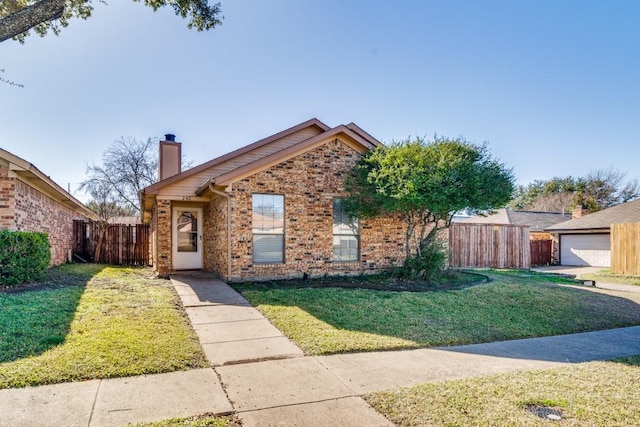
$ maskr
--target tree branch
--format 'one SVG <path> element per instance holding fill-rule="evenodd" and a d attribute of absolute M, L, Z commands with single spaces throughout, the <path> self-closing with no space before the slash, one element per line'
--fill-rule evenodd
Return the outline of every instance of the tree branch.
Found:
<path fill-rule="evenodd" d="M 5 17 L 0 19 L 0 42 L 1 42 L 19 35 L 42 23 L 60 18 L 64 12 L 66 0 L 41 0 L 36 3 L 21 9 Z"/>

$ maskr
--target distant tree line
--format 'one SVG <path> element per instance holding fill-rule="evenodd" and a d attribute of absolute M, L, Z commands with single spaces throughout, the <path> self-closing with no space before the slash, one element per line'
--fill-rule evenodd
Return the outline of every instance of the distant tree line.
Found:
<path fill-rule="evenodd" d="M 517 186 L 513 198 L 509 204 L 510 208 L 515 209 L 535 211 L 570 212 L 577 206 L 581 206 L 590 212 L 593 212 L 636 199 L 640 197 L 640 185 L 637 179 L 627 180 L 625 173 L 610 168 L 592 171 L 584 177 L 556 177 L 546 180 L 537 180 L 525 186 Z"/>

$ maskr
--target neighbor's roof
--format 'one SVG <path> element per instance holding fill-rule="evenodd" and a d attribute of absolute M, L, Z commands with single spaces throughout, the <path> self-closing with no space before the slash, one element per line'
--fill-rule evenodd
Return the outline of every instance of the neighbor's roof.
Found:
<path fill-rule="evenodd" d="M 580 218 L 576 218 L 553 226 L 547 227 L 546 230 L 555 232 L 568 231 L 594 231 L 609 230 L 611 224 L 640 222 L 640 199 L 621 204 L 586 215 Z"/>
<path fill-rule="evenodd" d="M 476 216 L 458 221 L 460 223 L 495 224 L 525 225 L 529 227 L 531 231 L 542 231 L 546 228 L 555 224 L 565 222 L 571 218 L 571 214 L 556 212 L 528 211 L 520 210 L 513 210 L 506 208 L 500 208 L 493 214 L 485 216 Z"/>
<path fill-rule="evenodd" d="M 31 163 L 1 148 L 0 149 L 0 159 L 14 176 L 54 200 L 82 215 L 91 218 L 96 218 L 96 215 L 86 206 L 65 190 Z"/>

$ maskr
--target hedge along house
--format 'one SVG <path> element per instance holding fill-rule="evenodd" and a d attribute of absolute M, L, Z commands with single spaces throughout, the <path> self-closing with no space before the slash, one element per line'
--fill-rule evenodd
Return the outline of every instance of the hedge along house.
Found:
<path fill-rule="evenodd" d="M 62 188 L 32 164 L 17 156 L 5 150 L 0 148 L 0 228 L 15 231 L 43 232 L 47 233 L 51 247 L 51 265 L 59 265 L 70 260 L 73 247 L 73 220 L 95 219 L 95 214 L 79 201 Z"/>
<path fill-rule="evenodd" d="M 330 128 L 315 118 L 180 173 L 181 144 L 172 140 L 173 134 L 160 143 L 160 180 L 140 192 L 143 222 L 151 223 L 151 259 L 155 270 L 160 274 L 189 269 L 202 269 L 213 272 L 226 281 L 239 281 L 326 275 L 369 273 L 400 264 L 404 258 L 404 224 L 396 218 L 352 220 L 341 209 L 341 200 L 344 196 L 344 178 L 363 153 L 379 145 L 378 141 L 353 123 Z"/>

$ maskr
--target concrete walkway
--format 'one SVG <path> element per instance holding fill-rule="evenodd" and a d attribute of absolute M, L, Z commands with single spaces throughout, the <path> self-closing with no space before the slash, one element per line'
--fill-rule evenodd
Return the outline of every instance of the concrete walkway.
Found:
<path fill-rule="evenodd" d="M 606 331 L 542 338 L 442 348 L 307 357 L 240 295 L 223 282 L 201 273 L 184 273 L 171 278 L 212 366 L 208 369 L 126 378 L 90 381 L 20 389 L 0 390 L 0 425 L 23 426 L 51 425 L 78 426 L 121 426 L 127 424 L 207 413 L 225 414 L 235 412 L 246 426 L 391 426 L 390 422 L 371 408 L 360 396 L 365 393 L 427 382 L 516 371 L 548 368 L 578 362 L 607 359 L 640 354 L 640 326 Z"/>

